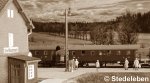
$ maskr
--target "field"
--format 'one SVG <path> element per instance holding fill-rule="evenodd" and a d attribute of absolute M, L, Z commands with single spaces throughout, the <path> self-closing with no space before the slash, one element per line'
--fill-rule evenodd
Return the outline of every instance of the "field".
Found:
<path fill-rule="evenodd" d="M 63 45 L 65 44 L 65 38 L 63 37 L 50 35 L 47 33 L 33 33 L 30 35 L 30 39 L 32 36 L 34 38 L 32 42 L 30 42 L 30 45 L 46 45 L 50 46 Z M 70 39 L 69 37 L 68 42 L 68 44 L 78 45 L 91 44 L 92 44 L 92 42 L 83 40 L 75 39 Z"/>
<path fill-rule="evenodd" d="M 65 43 L 65 38 L 63 37 L 58 36 L 50 35 L 47 33 L 39 32 L 41 33 L 34 33 L 36 32 L 32 33 L 29 37 L 31 38 L 32 36 L 34 38 L 32 42 L 30 42 L 30 45 L 56 45 L 54 46 L 59 45 L 64 45 Z M 140 33 L 138 37 L 139 39 L 138 43 L 143 45 L 145 47 L 150 47 L 150 34 L 146 34 Z M 68 41 L 69 44 L 77 45 L 92 44 L 92 42 L 90 41 L 75 39 L 73 39 L 69 38 Z"/>

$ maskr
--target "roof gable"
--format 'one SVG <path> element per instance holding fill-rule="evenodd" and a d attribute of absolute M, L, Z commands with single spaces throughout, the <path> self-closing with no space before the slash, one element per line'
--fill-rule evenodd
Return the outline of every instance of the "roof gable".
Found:
<path fill-rule="evenodd" d="M 32 21 L 30 21 L 30 19 L 26 15 L 22 9 L 21 5 L 19 4 L 18 0 L 0 0 L 0 14 L 2 12 L 3 9 L 7 9 L 5 8 L 7 6 L 6 4 L 9 3 L 10 1 L 12 1 L 14 5 L 16 6 L 16 8 L 17 8 L 18 12 L 22 17 L 25 22 L 25 23 L 28 29 L 34 29 L 34 26 L 33 26 Z M 9 5 L 9 4 L 8 5 Z"/>

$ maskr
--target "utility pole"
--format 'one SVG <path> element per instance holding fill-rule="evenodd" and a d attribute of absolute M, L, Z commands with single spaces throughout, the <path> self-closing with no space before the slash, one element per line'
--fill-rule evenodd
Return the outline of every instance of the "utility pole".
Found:
<path fill-rule="evenodd" d="M 68 72 L 69 72 L 69 59 L 68 46 L 68 20 L 67 19 L 68 15 L 68 11 L 69 10 L 65 9 L 65 52 L 66 58 L 65 56 L 66 60 L 66 67 L 65 71 Z"/>

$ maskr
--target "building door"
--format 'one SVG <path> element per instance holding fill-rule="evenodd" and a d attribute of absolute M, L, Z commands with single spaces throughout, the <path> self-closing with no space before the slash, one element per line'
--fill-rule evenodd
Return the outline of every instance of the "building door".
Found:
<path fill-rule="evenodd" d="M 14 64 L 16 65 L 11 64 L 11 69 L 10 74 L 11 72 L 11 79 L 10 77 L 11 83 L 23 83 L 23 68 L 20 68 L 22 67 L 18 64 Z"/>

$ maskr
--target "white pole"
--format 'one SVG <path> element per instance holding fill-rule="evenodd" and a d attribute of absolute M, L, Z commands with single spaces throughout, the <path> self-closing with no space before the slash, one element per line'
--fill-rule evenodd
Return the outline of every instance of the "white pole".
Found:
<path fill-rule="evenodd" d="M 68 48 L 68 22 L 67 18 L 68 14 L 68 10 L 66 8 L 65 11 L 65 31 L 66 29 L 65 34 L 66 32 L 65 39 L 65 48 L 66 62 L 66 69 L 65 70 L 66 72 L 69 71 L 69 61 Z"/>

